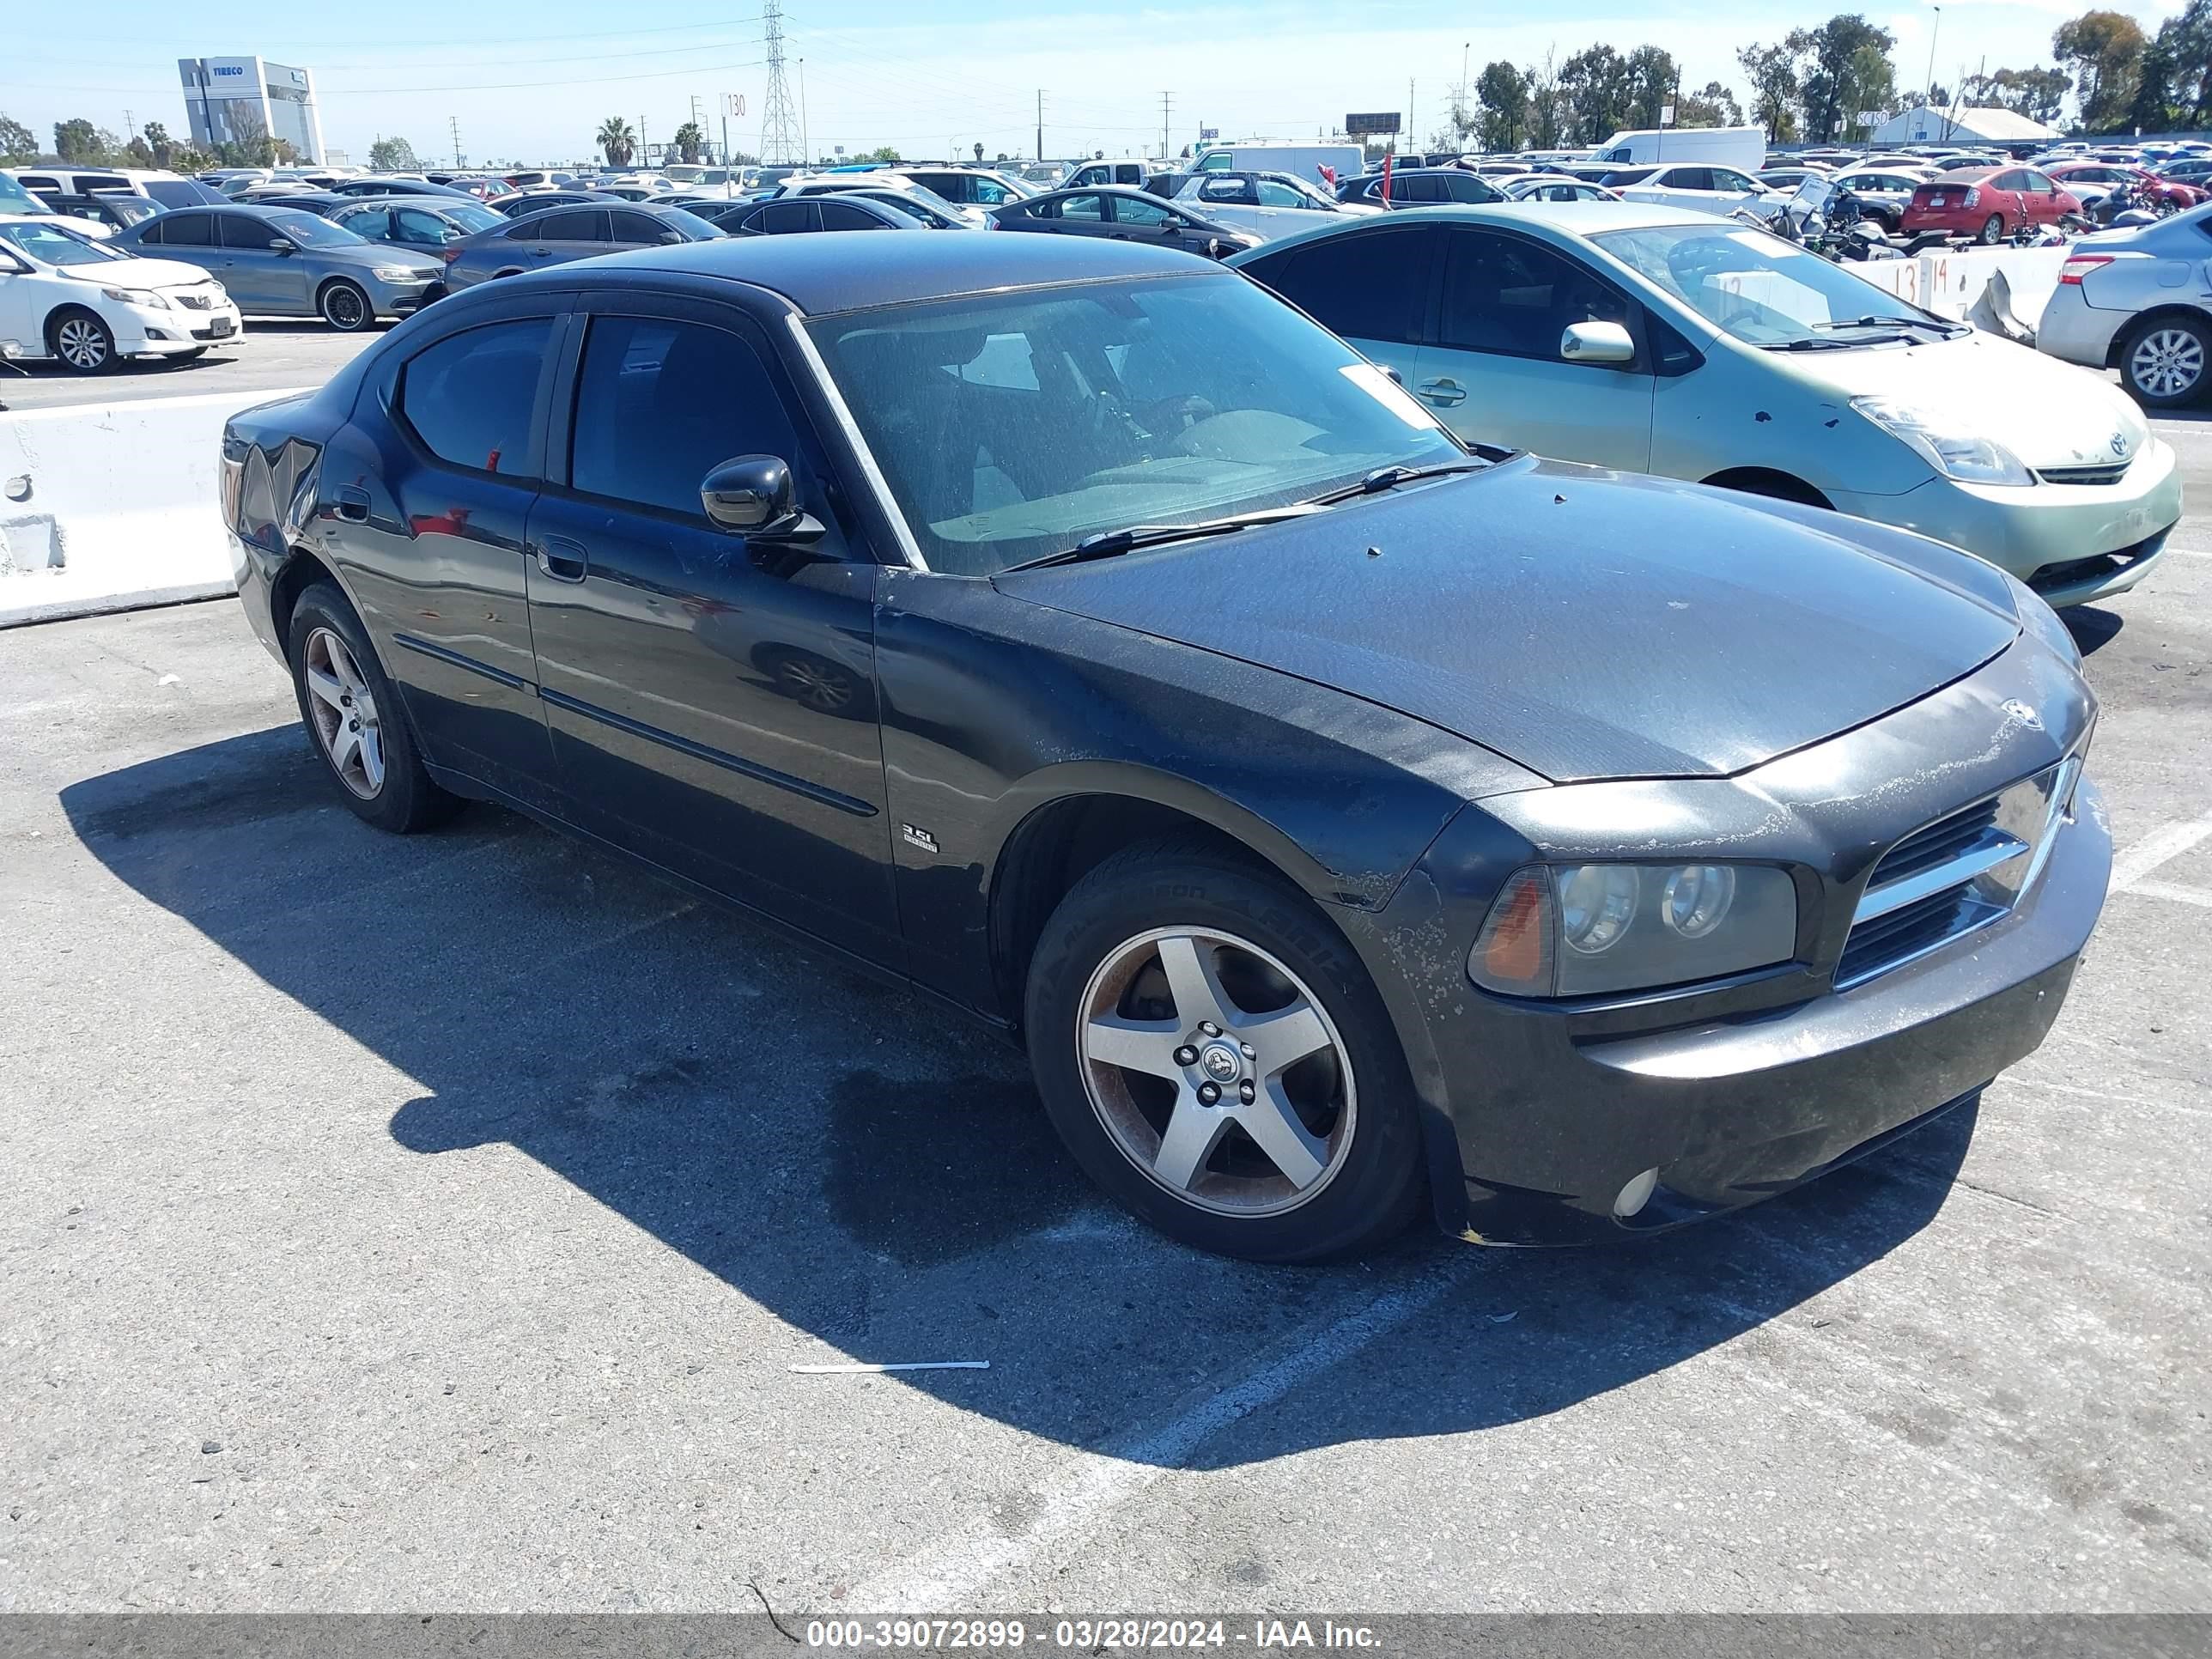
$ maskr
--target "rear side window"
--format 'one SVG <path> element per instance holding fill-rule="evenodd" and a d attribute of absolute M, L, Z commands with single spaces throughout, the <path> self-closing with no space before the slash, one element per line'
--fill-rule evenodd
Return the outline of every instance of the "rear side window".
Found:
<path fill-rule="evenodd" d="M 170 215 L 161 222 L 161 244 L 170 246 L 216 246 L 215 216 L 203 212 L 180 212 Z"/>
<path fill-rule="evenodd" d="M 539 228 L 536 240 L 551 242 L 603 241 L 607 240 L 605 215 L 596 209 L 575 209 L 546 213 L 537 221 Z"/>
<path fill-rule="evenodd" d="M 424 349 L 405 364 L 397 402 L 401 417 L 432 454 L 453 465 L 508 477 L 534 477 L 531 440 L 538 383 L 551 339 L 551 319 L 532 319 L 497 323 L 447 337 Z"/>
<path fill-rule="evenodd" d="M 1255 276 L 1341 337 L 1394 343 L 1418 343 L 1425 330 L 1431 261 L 1437 236 L 1434 228 L 1420 228 L 1335 235 L 1291 251 L 1279 260 L 1261 261 L 1251 268 Z"/>
<path fill-rule="evenodd" d="M 819 227 L 818 205 L 810 201 L 779 201 L 768 204 L 760 228 L 770 234 L 810 233 Z"/>
<path fill-rule="evenodd" d="M 694 519 L 702 518 L 699 486 L 714 466 L 740 456 L 767 453 L 797 463 L 795 435 L 780 396 L 755 350 L 742 338 L 720 328 L 668 319 L 600 316 L 592 322 L 578 378 L 571 453 L 571 483 L 579 491 Z"/>

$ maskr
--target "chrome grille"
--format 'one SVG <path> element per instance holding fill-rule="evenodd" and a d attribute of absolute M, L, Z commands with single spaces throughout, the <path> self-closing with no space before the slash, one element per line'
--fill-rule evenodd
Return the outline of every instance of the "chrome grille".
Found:
<path fill-rule="evenodd" d="M 2124 479 L 2131 464 L 2130 460 L 2120 460 L 2114 463 L 2059 467 L 2037 470 L 2036 477 L 2044 483 L 2082 486 L 2107 486 L 2118 483 Z"/>
<path fill-rule="evenodd" d="M 173 296 L 182 308 L 202 311 L 212 310 L 215 301 L 213 293 L 205 290 L 175 291 Z"/>
<path fill-rule="evenodd" d="M 1838 989 L 1849 988 L 1917 959 L 2008 914 L 2039 876 L 2079 775 L 2081 761 L 2076 757 L 1923 827 L 1898 842 L 1877 862 L 1860 899 L 1834 977 Z"/>

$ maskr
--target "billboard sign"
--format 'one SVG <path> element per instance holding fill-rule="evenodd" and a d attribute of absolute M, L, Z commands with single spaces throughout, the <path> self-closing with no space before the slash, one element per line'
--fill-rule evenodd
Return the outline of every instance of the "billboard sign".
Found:
<path fill-rule="evenodd" d="M 1372 135 L 1397 135 L 1401 130 L 1401 117 L 1399 112 L 1352 112 L 1346 115 L 1344 129 L 1349 137 L 1360 137 Z"/>

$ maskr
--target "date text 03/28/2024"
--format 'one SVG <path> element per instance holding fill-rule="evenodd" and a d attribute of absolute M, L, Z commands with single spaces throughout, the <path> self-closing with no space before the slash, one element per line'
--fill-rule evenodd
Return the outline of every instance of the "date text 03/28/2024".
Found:
<path fill-rule="evenodd" d="M 1083 1650 L 1221 1649 L 1237 1644 L 1257 1650 L 1373 1650 L 1380 1646 L 1380 1635 L 1367 1626 L 1329 1620 L 1254 1619 L 1245 1629 L 1219 1619 L 1060 1619 L 1033 1631 L 1022 1618 L 809 1620 L 805 1630 L 808 1647 L 928 1650 L 998 1650 L 1024 1647 L 1030 1642 Z"/>

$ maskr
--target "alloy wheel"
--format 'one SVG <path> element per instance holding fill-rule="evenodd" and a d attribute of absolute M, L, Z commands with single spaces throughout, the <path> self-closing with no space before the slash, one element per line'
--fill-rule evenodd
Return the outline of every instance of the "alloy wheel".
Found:
<path fill-rule="evenodd" d="M 2129 358 L 2129 376 L 2136 386 L 2148 397 L 2179 398 L 2189 393 L 2202 380 L 2205 366 L 2203 344 L 2191 331 L 2180 328 L 2163 328 L 2148 332 L 2136 344 Z"/>
<path fill-rule="evenodd" d="M 110 353 L 110 343 L 103 326 L 94 320 L 82 316 L 65 319 L 56 330 L 56 344 L 67 364 L 78 370 L 94 370 L 104 365 Z"/>
<path fill-rule="evenodd" d="M 313 726 L 319 744 L 339 780 L 353 793 L 364 800 L 374 799 L 382 789 L 386 769 L 379 714 L 372 691 L 344 641 L 331 629 L 318 627 L 308 635 L 303 653 L 303 673 Z"/>
<path fill-rule="evenodd" d="M 1248 1217 L 1284 1212 L 1314 1198 L 1345 1164 L 1357 1125 L 1353 1073 L 1343 1040 L 1314 993 L 1285 964 L 1249 942 L 1216 930 L 1176 928 L 1146 931 L 1112 950 L 1091 976 L 1079 1007 L 1075 1039 L 1090 1103 L 1116 1146 L 1138 1169 L 1182 1201 L 1217 1213 Z"/>
<path fill-rule="evenodd" d="M 325 296 L 324 305 L 325 319 L 334 326 L 347 331 L 359 327 L 364 323 L 366 308 L 361 295 L 349 286 L 341 284 L 331 289 Z"/>

